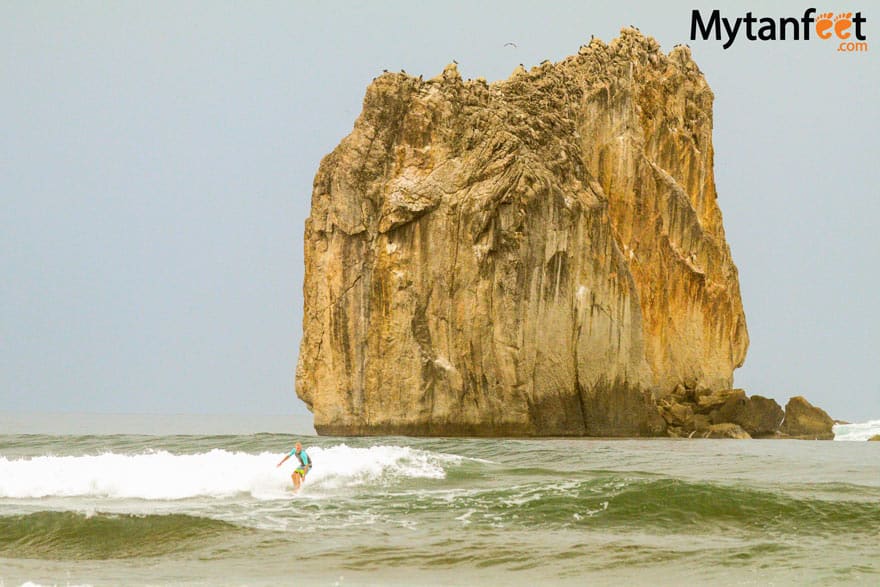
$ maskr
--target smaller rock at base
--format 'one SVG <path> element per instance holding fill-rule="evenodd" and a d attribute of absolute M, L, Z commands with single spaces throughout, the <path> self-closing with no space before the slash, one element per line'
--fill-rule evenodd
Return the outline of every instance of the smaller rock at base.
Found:
<path fill-rule="evenodd" d="M 880 441 L 880 434 L 876 434 L 869 438 L 868 441 Z"/>
<path fill-rule="evenodd" d="M 663 410 L 662 416 L 669 426 L 673 426 L 692 429 L 693 410 L 688 404 L 674 403 Z"/>
<path fill-rule="evenodd" d="M 739 425 L 753 437 L 760 436 L 770 436 L 777 432 L 784 417 L 783 409 L 779 406 L 775 400 L 758 395 L 747 397 L 743 394 L 731 394 L 730 398 L 719 408 L 711 413 L 712 423 L 734 423 Z"/>
<path fill-rule="evenodd" d="M 707 431 L 711 425 L 710 417 L 702 414 L 695 414 L 693 417 L 693 426 L 697 433 L 701 434 Z"/>
<path fill-rule="evenodd" d="M 729 389 L 725 390 L 718 390 L 708 394 L 702 395 L 698 398 L 697 405 L 697 412 L 705 414 L 709 414 L 729 402 L 734 402 L 740 400 L 745 400 L 747 396 L 744 390 L 740 389 Z"/>
<path fill-rule="evenodd" d="M 682 428 L 674 426 L 668 426 L 666 430 L 667 435 L 672 438 L 683 438 L 684 436 Z"/>
<path fill-rule="evenodd" d="M 795 396 L 790 399 L 785 408 L 785 416 L 780 431 L 790 436 L 803 439 L 830 440 L 834 439 L 833 427 L 835 421 L 823 410 L 814 406 L 801 396 Z"/>
<path fill-rule="evenodd" d="M 751 437 L 743 428 L 736 424 L 728 423 L 710 425 L 704 437 L 709 438 L 732 439 L 750 439 Z"/>

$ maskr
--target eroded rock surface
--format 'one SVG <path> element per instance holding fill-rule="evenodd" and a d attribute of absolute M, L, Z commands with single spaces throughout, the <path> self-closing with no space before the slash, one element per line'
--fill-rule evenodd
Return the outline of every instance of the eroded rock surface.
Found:
<path fill-rule="evenodd" d="M 679 387 L 707 393 L 731 388 L 733 370 L 744 362 L 748 340 L 737 275 L 725 237 L 713 182 L 712 93 L 685 46 L 662 54 L 657 43 L 630 28 L 608 45 L 596 40 L 557 64 L 548 62 L 495 83 L 462 80 L 454 64 L 430 81 L 394 73 L 381 74 L 369 87 L 353 131 L 323 160 L 314 181 L 311 214 L 305 232 L 304 330 L 297 372 L 297 392 L 313 413 L 320 434 L 500 435 L 659 435 L 668 427 L 656 404 Z M 707 417 L 698 421 L 702 430 L 718 424 Z"/>

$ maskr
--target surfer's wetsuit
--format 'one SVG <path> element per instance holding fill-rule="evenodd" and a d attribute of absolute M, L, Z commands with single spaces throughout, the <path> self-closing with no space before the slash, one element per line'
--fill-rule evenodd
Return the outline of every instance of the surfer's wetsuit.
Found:
<path fill-rule="evenodd" d="M 297 473 L 301 475 L 304 480 L 307 472 L 311 466 L 311 462 L 305 450 L 301 450 L 299 454 L 296 453 L 295 447 L 289 454 L 288 456 L 295 456 L 299 459 L 301 466 L 295 469 L 294 473 Z"/>

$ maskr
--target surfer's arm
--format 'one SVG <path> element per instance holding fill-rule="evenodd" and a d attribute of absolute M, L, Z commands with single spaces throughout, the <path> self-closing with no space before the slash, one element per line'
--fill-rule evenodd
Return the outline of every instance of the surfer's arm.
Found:
<path fill-rule="evenodd" d="M 285 462 L 289 459 L 290 455 L 288 453 L 276 466 L 276 468 L 281 466 Z"/>

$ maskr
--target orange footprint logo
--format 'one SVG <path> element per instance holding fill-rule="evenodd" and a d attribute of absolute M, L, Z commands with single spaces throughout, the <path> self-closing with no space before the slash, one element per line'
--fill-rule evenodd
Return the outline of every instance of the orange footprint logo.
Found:
<path fill-rule="evenodd" d="M 847 13 L 839 13 L 834 19 L 834 31 L 840 39 L 846 39 L 850 37 L 851 33 L 846 31 L 852 26 L 851 18 L 853 13 L 849 12 Z"/>
<path fill-rule="evenodd" d="M 821 39 L 827 39 L 831 37 L 830 29 L 832 28 L 833 24 L 832 19 L 833 13 L 829 12 L 827 13 L 819 14 L 817 17 L 815 26 L 817 34 Z"/>

